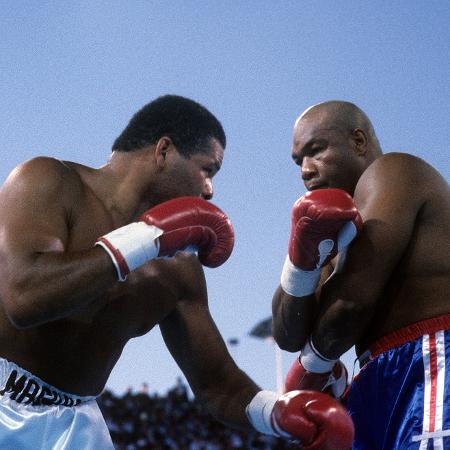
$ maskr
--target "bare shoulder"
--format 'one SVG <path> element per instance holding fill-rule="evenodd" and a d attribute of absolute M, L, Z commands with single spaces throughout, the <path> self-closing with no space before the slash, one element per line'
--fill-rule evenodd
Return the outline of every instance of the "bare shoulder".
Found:
<path fill-rule="evenodd" d="M 368 167 L 361 177 L 355 189 L 355 201 L 358 206 L 364 206 L 367 201 L 376 199 L 378 197 L 382 200 L 395 199 L 402 201 L 408 198 L 408 204 L 419 207 L 436 195 L 437 192 L 444 192 L 448 197 L 448 185 L 445 180 L 437 170 L 421 158 L 410 154 L 397 152 L 395 153 L 388 153 L 377 159 Z"/>
<path fill-rule="evenodd" d="M 11 197 L 19 198 L 23 195 L 28 196 L 32 196 L 43 195 L 62 200 L 68 195 L 75 196 L 80 193 L 83 187 L 82 181 L 78 173 L 70 162 L 66 162 L 49 157 L 40 156 L 24 162 L 18 165 L 9 175 L 4 184 L 0 193 L 1 197 Z"/>
<path fill-rule="evenodd" d="M 394 153 L 388 153 L 375 160 L 367 169 L 362 176 L 359 184 L 363 185 L 367 183 L 374 182 L 381 179 L 383 181 L 390 178 L 390 184 L 401 184 L 413 181 L 416 185 L 419 178 L 427 177 L 437 171 L 425 161 L 419 157 L 409 154 L 396 152 Z"/>
<path fill-rule="evenodd" d="M 12 180 L 16 183 L 27 183 L 28 181 L 39 180 L 44 186 L 48 184 L 59 183 L 72 179 L 74 181 L 78 177 L 76 172 L 73 167 L 73 163 L 59 160 L 51 157 L 39 156 L 21 163 L 11 172 L 7 179 L 7 183 Z"/>
<path fill-rule="evenodd" d="M 401 153 L 391 153 L 379 158 L 370 165 L 361 177 L 355 190 L 354 199 L 364 221 L 364 231 L 360 251 L 370 252 L 370 248 L 376 248 L 379 256 L 376 260 L 380 265 L 380 270 L 386 270 L 386 261 L 396 262 L 392 266 L 392 271 L 402 256 L 402 277 L 406 273 L 423 273 L 423 268 L 427 266 L 429 274 L 441 273 L 443 267 L 448 267 L 448 253 L 440 250 L 448 248 L 449 243 L 448 228 L 450 221 L 450 194 L 449 185 L 441 174 L 425 161 L 415 156 Z M 373 274 L 375 264 L 372 260 L 371 270 Z"/>
<path fill-rule="evenodd" d="M 428 162 L 421 158 L 412 154 L 400 152 L 392 152 L 384 154 L 379 158 L 375 161 L 380 164 L 384 164 L 392 166 L 392 168 L 401 167 L 406 168 L 414 172 L 414 171 L 418 170 L 422 172 L 424 170 L 429 171 L 436 172 L 436 169 L 431 166 Z"/>

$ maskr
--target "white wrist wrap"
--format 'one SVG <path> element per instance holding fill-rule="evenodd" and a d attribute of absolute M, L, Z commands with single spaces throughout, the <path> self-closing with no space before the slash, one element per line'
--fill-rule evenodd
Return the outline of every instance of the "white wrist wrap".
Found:
<path fill-rule="evenodd" d="M 287 256 L 283 268 L 281 276 L 281 281 L 280 283 L 283 290 L 289 295 L 297 297 L 301 297 L 313 294 L 317 288 L 320 278 L 320 268 L 312 271 L 304 271 L 295 266 L 290 260 L 289 256 Z"/>
<path fill-rule="evenodd" d="M 330 359 L 326 358 L 319 353 L 312 343 L 311 339 L 309 339 L 301 351 L 300 357 L 300 361 L 302 365 L 308 372 L 317 373 L 322 373 L 331 372 L 332 369 L 337 360 L 338 359 Z"/>
<path fill-rule="evenodd" d="M 157 238 L 163 234 L 163 230 L 152 225 L 148 225 L 144 222 L 134 222 L 114 230 L 98 239 L 95 245 L 101 246 L 110 256 L 117 271 L 119 281 L 125 281 L 128 273 L 147 262 L 158 256 L 159 248 L 159 241 Z"/>
<path fill-rule="evenodd" d="M 275 436 L 278 436 L 271 424 L 271 414 L 274 406 L 279 396 L 274 392 L 265 390 L 261 390 L 256 394 L 246 408 L 246 414 L 251 424 L 258 432 Z"/>
<path fill-rule="evenodd" d="M 352 221 L 349 221 L 343 226 L 339 232 L 338 237 L 338 253 L 342 252 L 353 240 L 356 236 L 358 232 L 357 233 L 357 229 L 355 225 Z"/>

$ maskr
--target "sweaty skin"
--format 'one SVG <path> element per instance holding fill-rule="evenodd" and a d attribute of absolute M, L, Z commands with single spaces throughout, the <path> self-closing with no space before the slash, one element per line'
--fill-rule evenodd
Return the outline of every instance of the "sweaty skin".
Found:
<path fill-rule="evenodd" d="M 322 355 L 331 359 L 337 358 L 354 345 L 358 355 L 378 338 L 390 332 L 418 321 L 450 313 L 448 298 L 450 286 L 450 261 L 448 257 L 450 248 L 450 193 L 448 183 L 436 170 L 424 161 L 412 155 L 400 153 L 382 154 L 370 123 L 362 112 L 345 103 L 329 102 L 309 109 L 296 121 L 292 157 L 301 168 L 301 175 L 307 189 L 340 188 L 351 194 L 364 222 L 363 232 L 350 244 L 342 271 L 328 278 L 334 267 L 324 269 L 320 285 L 315 296 L 299 298 L 289 296 L 278 287 L 273 299 L 274 335 L 279 345 L 290 351 L 300 350 L 311 333 L 316 347 Z"/>
<path fill-rule="evenodd" d="M 175 258 L 152 261 L 132 272 L 125 283 L 117 283 L 117 275 L 110 258 L 104 250 L 93 246 L 97 238 L 114 229 L 136 220 L 145 210 L 162 201 L 181 195 L 192 195 L 210 199 L 213 193 L 211 179 L 219 169 L 223 159 L 223 148 L 214 139 L 209 150 L 186 159 L 177 153 L 170 140 L 163 138 L 157 145 L 127 153 L 114 152 L 109 163 L 100 169 L 94 169 L 70 162 L 41 157 L 22 164 L 9 176 L 0 193 L 0 295 L 3 306 L 0 310 L 0 356 L 13 362 L 61 390 L 80 395 L 96 395 L 100 393 L 128 340 L 144 334 L 159 324 L 165 342 L 199 399 L 207 403 L 212 413 L 223 420 L 250 427 L 243 410 L 259 389 L 233 362 L 209 312 L 205 279 L 202 267 L 196 256 L 181 252 Z M 152 358 L 150 350 L 142 358 Z"/>

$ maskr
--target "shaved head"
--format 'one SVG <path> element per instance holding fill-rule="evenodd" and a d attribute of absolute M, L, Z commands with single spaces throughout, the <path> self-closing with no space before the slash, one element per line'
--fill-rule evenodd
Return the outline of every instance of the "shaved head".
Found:
<path fill-rule="evenodd" d="M 380 146 L 372 124 L 367 115 L 357 106 L 350 102 L 333 100 L 314 105 L 305 110 L 295 122 L 295 127 L 305 120 L 311 120 L 320 121 L 325 127 L 339 130 L 344 133 L 350 133 L 356 129 L 360 129 L 366 132 L 368 137 L 372 142 L 370 143 L 380 150 Z"/>
<path fill-rule="evenodd" d="M 328 188 L 342 188 L 352 195 L 361 175 L 374 160 L 382 155 L 382 151 L 372 125 L 366 114 L 359 107 L 349 102 L 332 100 L 312 106 L 302 113 L 295 123 L 293 135 L 292 157 L 295 163 L 301 167 L 301 175 L 306 188 L 310 190 Z"/>

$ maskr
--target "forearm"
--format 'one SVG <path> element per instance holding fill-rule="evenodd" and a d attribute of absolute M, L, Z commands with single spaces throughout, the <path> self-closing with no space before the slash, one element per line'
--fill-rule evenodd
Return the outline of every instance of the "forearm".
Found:
<path fill-rule="evenodd" d="M 216 419 L 222 422 L 245 429 L 249 429 L 250 424 L 245 414 L 245 409 L 259 388 L 236 364 L 230 355 L 224 341 L 209 312 L 206 296 L 206 289 L 203 270 L 191 279 L 186 279 L 194 290 L 193 296 L 178 302 L 176 307 L 160 324 L 160 329 L 164 340 L 170 352 L 185 376 L 195 396 Z M 184 278 L 179 275 L 178 280 Z"/>
<path fill-rule="evenodd" d="M 218 420 L 223 423 L 233 427 L 245 430 L 254 430 L 249 421 L 245 412 L 247 406 L 260 389 L 248 376 L 233 363 L 226 369 L 227 376 L 220 379 L 219 373 L 216 382 L 195 392 L 196 398 L 204 404 L 208 411 Z"/>
<path fill-rule="evenodd" d="M 313 321 L 316 313 L 317 305 L 316 300 L 314 295 L 302 297 L 294 297 L 286 293 L 279 287 L 275 292 L 272 303 L 273 331 L 274 338 L 278 345 L 281 349 L 293 352 L 298 351 L 302 347 L 312 330 Z"/>
<path fill-rule="evenodd" d="M 217 383 L 218 388 L 211 391 L 205 389 L 209 409 L 217 419 L 231 426 L 291 440 L 298 440 L 308 448 L 321 448 L 324 440 L 330 443 L 330 448 L 349 448 L 353 439 L 354 430 L 352 422 L 346 410 L 329 395 L 305 390 L 296 390 L 280 396 L 274 392 L 259 389 L 243 372 L 237 370 L 232 373 L 228 384 Z M 225 386 L 222 390 L 219 386 Z"/>
<path fill-rule="evenodd" d="M 320 298 L 320 303 L 321 307 L 315 322 L 312 334 L 312 340 L 316 349 L 325 357 L 331 359 L 337 359 L 359 341 L 372 317 L 375 306 L 375 300 L 369 296 L 365 296 L 362 292 L 350 292 L 344 287 L 344 283 L 340 283 L 340 275 L 336 275 L 323 286 Z M 346 283 L 345 286 L 351 285 L 351 283 Z"/>
<path fill-rule="evenodd" d="M 12 267 L 8 270 L 9 275 L 2 285 L 2 298 L 7 312 L 12 322 L 19 327 L 29 327 L 56 320 L 69 315 L 95 301 L 117 278 L 114 268 L 108 255 L 98 247 L 86 251 L 73 253 L 61 252 L 50 252 L 33 255 L 30 260 L 16 268 Z"/>

